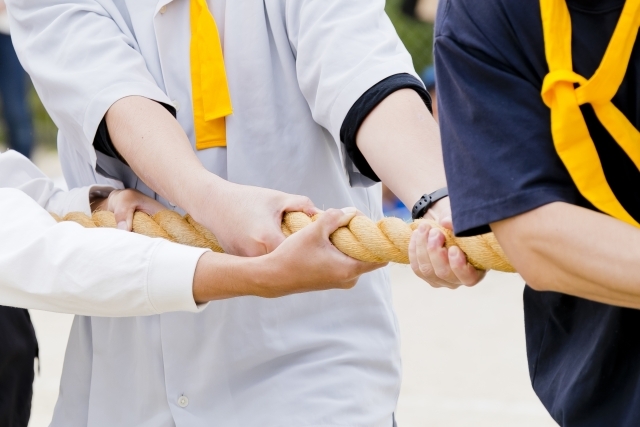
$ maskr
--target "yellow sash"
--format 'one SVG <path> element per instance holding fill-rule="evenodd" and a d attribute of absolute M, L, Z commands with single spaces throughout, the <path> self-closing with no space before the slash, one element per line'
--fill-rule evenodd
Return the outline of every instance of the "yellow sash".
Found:
<path fill-rule="evenodd" d="M 623 80 L 640 25 L 640 0 L 627 0 L 612 38 L 601 63 L 594 75 L 588 80 L 573 71 L 571 42 L 572 38 L 572 26 L 566 0 L 540 0 L 541 7 L 546 56 L 550 71 L 543 81 L 542 98 L 551 111 L 551 126 L 555 148 L 581 194 L 599 210 L 632 225 L 640 227 L 634 218 L 630 216 L 614 195 L 606 179 L 599 157 L 579 106 L 588 103 L 592 105 L 599 120 L 632 161 L 640 170 L 640 133 L 611 102 Z M 574 83 L 579 85 L 576 89 Z"/>
<path fill-rule="evenodd" d="M 232 108 L 226 75 L 222 50 L 216 23 L 208 8 L 206 0 L 191 0 L 190 8 L 191 36 L 190 50 L 193 109 L 196 143 L 196 149 L 200 150 L 208 148 L 226 146 L 226 133 L 225 116 L 232 114 Z"/>

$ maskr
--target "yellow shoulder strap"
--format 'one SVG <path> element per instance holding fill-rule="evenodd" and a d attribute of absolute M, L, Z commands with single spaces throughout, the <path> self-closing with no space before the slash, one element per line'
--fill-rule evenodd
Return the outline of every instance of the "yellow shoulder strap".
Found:
<path fill-rule="evenodd" d="M 573 71 L 571 42 L 572 38 L 572 24 L 566 0 L 540 0 L 546 56 L 550 71 L 543 81 L 542 98 L 551 111 L 551 127 L 555 148 L 581 194 L 600 211 L 640 228 L 638 223 L 624 208 L 616 198 L 607 181 L 597 152 L 579 106 L 590 102 L 602 124 L 640 170 L 640 133 L 611 102 L 623 81 L 640 25 L 640 0 L 627 0 L 619 21 L 601 64 L 591 79 L 587 80 Z"/>
<path fill-rule="evenodd" d="M 215 21 L 208 8 L 206 0 L 191 0 L 190 9 L 191 33 L 190 58 L 194 123 L 196 142 L 196 149 L 200 150 L 208 148 L 226 146 L 226 129 L 225 116 L 232 114 L 232 108 L 220 39 Z"/>

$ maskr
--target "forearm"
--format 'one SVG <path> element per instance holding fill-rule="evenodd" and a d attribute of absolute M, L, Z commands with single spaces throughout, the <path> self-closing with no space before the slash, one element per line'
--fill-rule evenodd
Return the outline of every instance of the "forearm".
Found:
<path fill-rule="evenodd" d="M 0 189 L 0 255 L 0 305 L 4 305 L 78 314 L 110 317 L 148 315 L 172 311 L 197 311 L 192 292 L 193 277 L 197 262 L 206 249 L 193 248 L 114 229 L 85 229 L 74 223 L 58 223 L 44 210 L 25 194 L 15 189 Z"/>
<path fill-rule="evenodd" d="M 400 199 L 409 209 L 425 194 L 446 186 L 446 182 L 438 126 L 419 95 L 411 89 L 404 89 L 391 94 L 371 112 L 361 126 L 357 136 L 357 146 L 378 176 Z"/>
<path fill-rule="evenodd" d="M 251 258 L 239 257 L 223 254 L 208 252 L 200 258 L 194 275 L 193 288 L 194 299 L 198 304 L 202 303 L 242 296 L 256 295 L 256 278 L 262 264 L 260 258 Z"/>
<path fill-rule="evenodd" d="M 107 113 L 106 118 L 109 133 L 115 147 L 133 170 L 148 186 L 166 199 L 190 212 L 200 212 L 197 204 L 215 197 L 215 192 L 221 189 L 227 182 L 206 170 L 194 153 L 185 133 L 175 118 L 161 105 L 154 101 L 142 97 L 132 96 L 120 100 L 113 104 Z"/>
<path fill-rule="evenodd" d="M 531 287 L 537 290 L 559 292 L 613 305 L 640 309 L 640 230 L 605 215 L 565 203 L 553 203 L 524 214 L 491 225 L 492 229 L 513 265 Z"/>

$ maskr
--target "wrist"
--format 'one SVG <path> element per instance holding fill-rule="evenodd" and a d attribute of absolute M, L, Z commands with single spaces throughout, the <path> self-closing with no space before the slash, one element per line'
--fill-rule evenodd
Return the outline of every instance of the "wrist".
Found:
<path fill-rule="evenodd" d="M 202 170 L 194 172 L 191 176 L 184 180 L 187 185 L 181 187 L 179 194 L 176 195 L 175 200 L 169 199 L 169 201 L 179 206 L 192 215 L 197 221 L 200 212 L 205 212 L 210 213 L 209 205 L 213 202 L 224 198 L 224 194 L 226 190 L 228 182 L 203 168 Z"/>
<path fill-rule="evenodd" d="M 200 259 L 196 267 L 193 283 L 193 296 L 196 303 L 200 304 L 212 301 L 227 299 L 244 296 L 251 296 L 266 297 L 273 277 L 272 270 L 269 266 L 268 256 L 256 257 L 239 257 L 222 254 L 207 252 Z"/>
<path fill-rule="evenodd" d="M 413 220 L 419 219 L 423 217 L 430 211 L 436 212 L 435 207 L 436 204 L 444 199 L 448 198 L 448 187 L 443 187 L 433 192 L 428 194 L 424 194 L 413 206 L 411 211 Z"/>

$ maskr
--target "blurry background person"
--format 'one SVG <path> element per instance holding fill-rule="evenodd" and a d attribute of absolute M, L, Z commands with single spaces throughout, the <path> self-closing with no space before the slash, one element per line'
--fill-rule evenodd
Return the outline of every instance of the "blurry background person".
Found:
<path fill-rule="evenodd" d="M 6 127 L 9 147 L 30 158 L 33 146 L 33 131 L 31 113 L 28 101 L 28 78 L 17 57 L 9 33 L 8 19 L 4 0 L 0 0 L 0 99 L 2 103 L 2 114 Z"/>
<path fill-rule="evenodd" d="M 29 421 L 32 396 L 32 385 L 34 377 L 34 359 L 38 353 L 38 346 L 34 329 L 27 310 L 9 307 L 0 306 L 0 425 L 4 427 L 26 427 Z M 31 116 L 27 102 L 27 77 L 18 60 L 11 41 L 4 0 L 0 0 L 0 96 L 3 107 L 2 111 L 7 130 L 9 146 L 27 156 L 31 154 L 33 139 Z"/>

